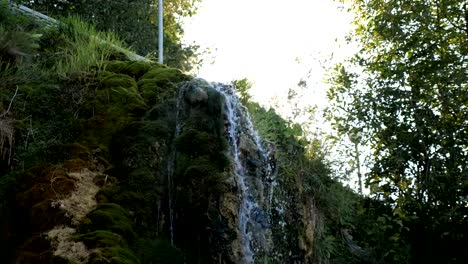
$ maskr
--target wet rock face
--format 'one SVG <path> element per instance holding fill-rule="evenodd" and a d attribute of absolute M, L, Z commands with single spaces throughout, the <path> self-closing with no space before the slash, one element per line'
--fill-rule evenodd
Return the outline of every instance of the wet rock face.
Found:
<path fill-rule="evenodd" d="M 219 84 L 212 84 L 225 98 L 225 132 L 230 144 L 231 166 L 230 174 L 235 183 L 236 188 L 232 188 L 232 196 L 237 197 L 234 201 L 237 204 L 228 203 L 223 206 L 237 207 L 238 211 L 236 217 L 236 221 L 232 224 L 237 224 L 237 239 L 231 244 L 233 258 L 232 261 L 236 263 L 256 263 L 267 259 L 267 256 L 273 247 L 271 236 L 270 224 L 272 220 L 268 212 L 270 192 L 272 191 L 270 182 L 264 180 L 271 177 L 273 172 L 270 163 L 269 152 L 264 148 L 263 143 L 254 128 L 247 109 L 242 105 L 237 97 L 232 86 Z"/>
<path fill-rule="evenodd" d="M 205 81 L 195 80 L 182 86 L 179 93 L 176 112 L 177 122 L 174 135 L 175 141 L 174 151 L 173 168 L 167 168 L 173 181 L 172 200 L 174 211 L 173 227 L 174 243 L 183 249 L 187 255 L 187 259 L 200 261 L 204 263 L 232 263 L 231 243 L 236 237 L 236 224 L 238 212 L 236 195 L 230 191 L 236 187 L 230 184 L 228 171 L 229 161 L 224 128 L 222 98 Z"/>
<path fill-rule="evenodd" d="M 199 104 L 206 103 L 208 99 L 208 95 L 207 92 L 200 87 L 196 87 L 192 86 L 186 92 L 186 98 L 191 105 L 195 105 Z"/>

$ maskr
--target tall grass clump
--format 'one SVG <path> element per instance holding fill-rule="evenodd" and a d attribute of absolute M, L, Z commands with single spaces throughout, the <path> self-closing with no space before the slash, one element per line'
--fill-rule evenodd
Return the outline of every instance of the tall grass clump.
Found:
<path fill-rule="evenodd" d="M 112 54 L 116 53 L 116 47 L 120 47 L 123 46 L 121 42 L 114 34 L 107 32 L 100 32 L 95 29 L 95 27 L 82 21 L 77 17 L 71 16 L 63 20 L 63 24 L 62 26 L 70 39 L 69 43 L 62 50 L 63 54 L 61 59 L 55 64 L 55 71 L 60 76 L 67 76 L 72 73 L 83 72 L 88 72 L 93 69 L 99 71 L 104 70 L 105 64 Z"/>

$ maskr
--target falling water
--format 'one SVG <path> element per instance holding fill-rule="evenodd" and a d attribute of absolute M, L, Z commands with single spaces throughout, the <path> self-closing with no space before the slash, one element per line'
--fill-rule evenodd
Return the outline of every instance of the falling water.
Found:
<path fill-rule="evenodd" d="M 170 150 L 169 158 L 167 164 L 167 179 L 168 197 L 169 219 L 169 226 L 171 246 L 175 245 L 174 244 L 174 213 L 172 192 L 173 190 L 173 181 L 175 165 L 176 157 L 176 148 L 175 139 L 179 136 L 181 128 L 180 115 L 180 110 L 183 99 L 183 92 L 185 89 L 185 85 L 179 89 L 176 105 L 176 110 L 175 127 L 174 134 Z"/>
<path fill-rule="evenodd" d="M 271 201 L 271 196 L 272 188 L 268 188 L 270 191 L 264 191 L 264 185 L 273 186 L 273 169 L 270 163 L 269 152 L 265 150 L 258 134 L 252 124 L 248 111 L 239 101 L 232 86 L 219 84 L 213 84 L 214 88 L 224 95 L 226 103 L 225 109 L 228 126 L 227 130 L 234 164 L 234 170 L 237 181 L 241 191 L 240 195 L 241 201 L 239 211 L 239 221 L 240 239 L 243 257 L 242 263 L 250 264 L 255 262 L 257 253 L 262 252 L 267 253 L 272 248 L 270 224 L 271 220 L 269 217 L 267 207 L 271 207 L 264 199 L 266 193 L 270 192 L 268 201 Z M 255 153 L 247 153 L 245 146 L 242 146 L 242 140 L 251 140 L 255 146 Z M 259 160 L 261 164 L 247 165 L 248 161 L 255 158 Z M 253 172 L 246 167 L 248 166 L 258 168 L 260 173 Z M 255 154 L 256 158 L 251 156 Z"/>

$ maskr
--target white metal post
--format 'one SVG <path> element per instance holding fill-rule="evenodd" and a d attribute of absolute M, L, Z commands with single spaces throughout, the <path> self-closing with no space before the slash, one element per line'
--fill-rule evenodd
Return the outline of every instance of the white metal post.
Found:
<path fill-rule="evenodd" d="M 163 64 L 163 23 L 163 0 L 159 0 L 158 9 L 159 7 L 159 24 L 158 22 L 159 35 L 158 39 L 159 61 L 160 64 Z"/>

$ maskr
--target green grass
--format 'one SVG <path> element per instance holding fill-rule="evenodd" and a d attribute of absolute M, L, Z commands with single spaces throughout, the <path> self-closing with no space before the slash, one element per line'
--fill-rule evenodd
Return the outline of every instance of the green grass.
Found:
<path fill-rule="evenodd" d="M 106 33 L 97 31 L 93 26 L 80 20 L 79 18 L 71 16 L 63 20 L 65 29 L 68 33 L 69 40 L 67 47 L 62 50 L 63 54 L 61 59 L 55 64 L 55 70 L 59 76 L 67 76 L 73 73 L 87 72 L 93 69 L 100 71 L 104 70 L 106 61 L 108 61 L 112 54 L 116 52 L 114 46 L 122 47 L 122 43 L 114 34 L 107 32 Z"/>

